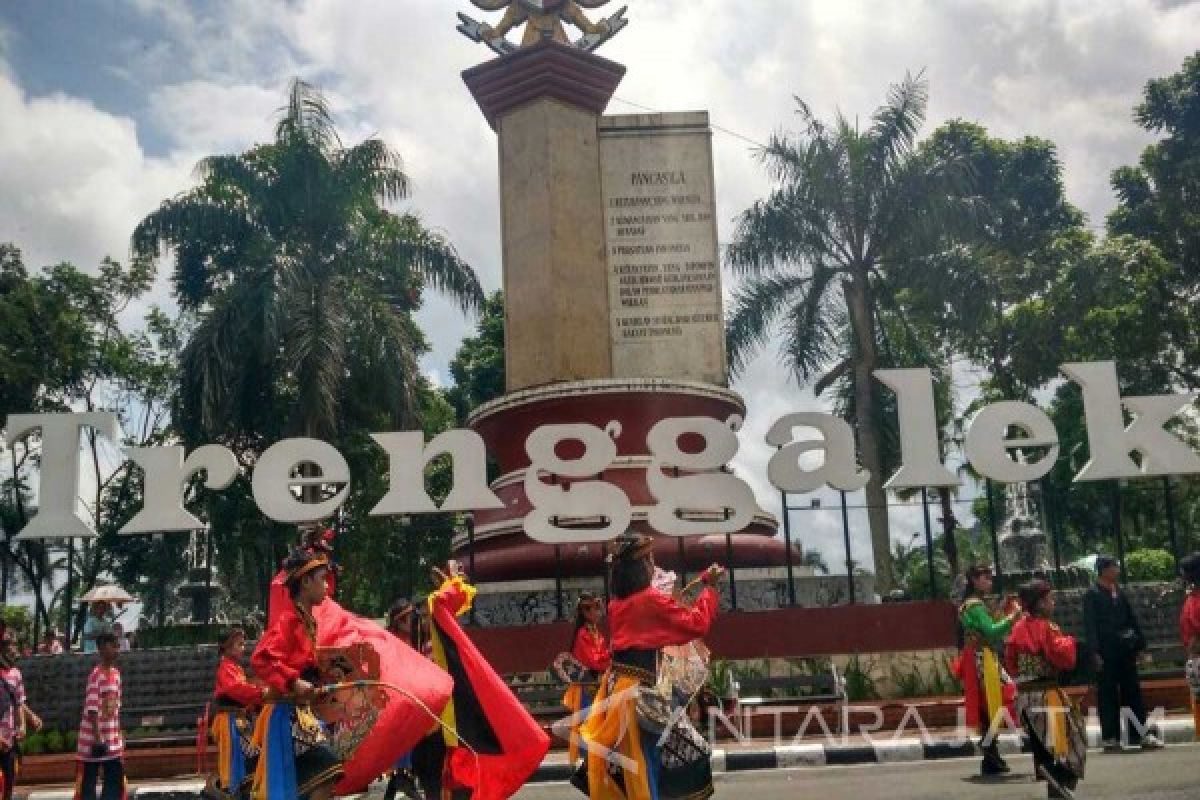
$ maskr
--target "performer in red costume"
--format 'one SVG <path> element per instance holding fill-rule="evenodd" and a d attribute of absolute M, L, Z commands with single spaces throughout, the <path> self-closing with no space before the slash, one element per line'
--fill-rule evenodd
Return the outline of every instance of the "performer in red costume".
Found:
<path fill-rule="evenodd" d="M 582 714 L 588 710 L 596 693 L 600 675 L 607 671 L 611 663 L 611 654 L 608 639 L 599 625 L 604 613 L 601 599 L 586 591 L 579 597 L 569 660 L 562 656 L 559 660 L 571 662 L 562 666 L 562 677 L 566 678 L 569 685 L 562 701 L 564 706 L 575 715 L 581 715 L 578 723 L 572 726 L 569 743 L 569 764 L 576 765 L 579 755 L 579 731 L 583 718 Z"/>
<path fill-rule="evenodd" d="M 1009 674 L 1015 676 L 1018 692 L 1016 711 L 1029 737 L 1037 779 L 1048 781 L 1048 797 L 1053 798 L 1071 798 L 1077 782 L 1083 778 L 1087 748 L 1085 724 L 1079 709 L 1062 690 L 1060 679 L 1063 674 L 1075 668 L 1077 652 L 1075 639 L 1065 633 L 1051 620 L 1056 603 L 1050 583 L 1039 579 L 1020 588 L 1021 607 L 1026 611 L 1014 625 L 1007 645 L 1006 656 Z"/>
<path fill-rule="evenodd" d="M 514 795 L 537 769 L 549 748 L 549 738 L 463 631 L 456 618 L 470 611 L 476 590 L 466 582 L 457 562 L 451 561 L 444 570 L 434 570 L 440 585 L 428 598 L 434 662 L 447 671 L 454 681 L 453 697 L 442 716 L 443 729 L 441 739 L 445 752 L 441 791 L 443 798 L 469 797 L 473 800 L 504 800 Z"/>
<path fill-rule="evenodd" d="M 260 641 L 252 657 L 254 671 L 280 699 L 264 708 L 255 729 L 254 742 L 261 754 L 254 776 L 252 794 L 253 800 L 292 800 L 299 798 L 326 800 L 333 796 L 333 786 L 345 773 L 341 761 L 330 747 L 325 733 L 311 706 L 320 697 L 317 670 L 318 623 L 314 617 L 314 610 L 326 601 L 328 560 L 324 555 L 298 549 L 291 553 L 284 565 L 285 581 L 290 603 L 276 613 L 274 620 Z"/>
<path fill-rule="evenodd" d="M 214 784 L 206 787 L 206 797 L 223 797 L 237 794 L 244 780 L 253 774 L 258 754 L 252 745 L 253 716 L 262 706 L 268 694 L 264 684 L 250 681 L 241 665 L 245 652 L 246 638 L 244 630 L 239 626 L 233 626 L 218 640 L 222 657 L 217 670 L 213 706 L 213 718 L 209 730 L 217 749 L 217 773 Z"/>
<path fill-rule="evenodd" d="M 718 611 L 719 596 L 715 588 L 724 571 L 715 564 L 703 573 L 704 588 L 693 604 L 686 604 L 652 586 L 654 567 L 651 538 L 629 533 L 616 539 L 611 559 L 610 585 L 613 597 L 608 610 L 612 647 L 612 666 L 601 680 L 599 690 L 581 737 L 587 750 L 586 786 L 580 772 L 572 782 L 594 800 L 667 800 L 674 797 L 701 800 L 713 794 L 709 747 L 683 714 L 673 713 L 671 696 L 660 696 L 657 691 L 659 649 L 673 645 L 685 645 L 706 635 Z"/>
<path fill-rule="evenodd" d="M 1181 612 L 1180 623 L 1181 637 L 1187 659 L 1185 674 L 1190 689 L 1194 722 L 1194 738 L 1200 742 L 1200 552 L 1195 552 L 1180 561 L 1180 571 L 1187 589 L 1187 595 Z"/>
<path fill-rule="evenodd" d="M 352 614 L 330 597 L 312 610 L 317 626 L 317 647 L 344 647 L 360 643 L 369 644 L 380 657 L 381 681 L 405 689 L 404 693 L 389 691 L 387 704 L 362 743 L 344 763 L 345 774 L 335 787 L 336 795 L 362 792 L 377 778 L 392 769 L 399 759 L 425 737 L 450 699 L 453 682 L 444 671 L 373 621 Z M 281 571 L 272 582 L 268 619 L 274 620 L 287 609 L 291 602 L 286 585 L 286 571 Z M 330 536 L 308 537 L 310 550 L 327 558 L 331 549 Z M 333 579 L 330 573 L 326 573 L 327 594 Z"/>

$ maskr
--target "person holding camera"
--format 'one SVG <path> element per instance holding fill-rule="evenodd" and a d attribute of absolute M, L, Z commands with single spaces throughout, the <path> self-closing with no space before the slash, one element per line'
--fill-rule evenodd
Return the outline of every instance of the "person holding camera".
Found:
<path fill-rule="evenodd" d="M 116 636 L 109 631 L 96 636 L 95 642 L 100 661 L 88 678 L 77 750 L 78 765 L 74 798 L 78 800 L 96 800 L 97 781 L 102 771 L 104 782 L 100 800 L 123 800 L 126 796 L 126 783 L 122 760 L 124 741 L 120 725 L 120 713 L 122 692 L 120 671 L 117 667 L 119 648 Z"/>
<path fill-rule="evenodd" d="M 1159 749 L 1164 743 L 1151 733 L 1144 734 L 1147 716 L 1141 692 L 1138 659 L 1146 648 L 1146 640 L 1128 596 L 1119 586 L 1120 567 L 1116 560 L 1108 556 L 1099 556 L 1096 561 L 1098 580 L 1084 595 L 1085 632 L 1092 655 L 1092 665 L 1097 677 L 1097 695 L 1103 742 L 1106 752 L 1118 752 L 1122 750 L 1123 709 L 1129 709 L 1136 723 L 1127 730 L 1129 746 L 1145 749 Z"/>

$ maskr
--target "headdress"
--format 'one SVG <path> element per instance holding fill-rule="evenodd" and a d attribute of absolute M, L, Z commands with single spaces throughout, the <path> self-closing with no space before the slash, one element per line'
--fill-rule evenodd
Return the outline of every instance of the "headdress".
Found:
<path fill-rule="evenodd" d="M 610 563 L 636 561 L 644 559 L 651 553 L 653 546 L 653 541 L 651 537 L 636 533 L 631 531 L 619 536 L 610 543 L 607 559 Z"/>
<path fill-rule="evenodd" d="M 286 583 L 292 584 L 299 580 L 306 575 L 318 569 L 328 567 L 329 563 L 328 556 L 323 553 L 295 547 L 290 553 L 283 566 L 286 577 Z"/>

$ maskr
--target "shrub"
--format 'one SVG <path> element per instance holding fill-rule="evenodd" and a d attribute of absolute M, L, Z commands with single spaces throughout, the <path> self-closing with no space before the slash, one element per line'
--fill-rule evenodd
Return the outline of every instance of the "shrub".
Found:
<path fill-rule="evenodd" d="M 46 752 L 45 741 L 44 735 L 40 732 L 31 734 L 26 738 L 22 747 L 23 751 L 26 755 L 39 755 Z"/>
<path fill-rule="evenodd" d="M 73 730 L 67 732 L 65 735 L 65 752 L 71 753 L 77 751 L 78 741 L 78 732 Z"/>
<path fill-rule="evenodd" d="M 65 738 L 62 733 L 56 730 L 50 730 L 44 733 L 44 740 L 45 752 L 50 753 L 60 753 L 65 752 Z"/>
<path fill-rule="evenodd" d="M 1125 565 L 1129 581 L 1149 582 L 1154 581 L 1172 581 L 1175 576 L 1175 561 L 1170 552 L 1160 549 L 1146 548 L 1132 551 L 1126 555 Z"/>

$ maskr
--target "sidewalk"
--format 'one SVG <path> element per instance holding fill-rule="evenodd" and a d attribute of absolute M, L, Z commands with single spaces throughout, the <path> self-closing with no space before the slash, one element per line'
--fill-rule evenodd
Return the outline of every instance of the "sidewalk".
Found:
<path fill-rule="evenodd" d="M 712 753 L 713 772 L 719 773 L 788 768 L 885 764 L 976 757 L 974 744 L 954 740 L 950 732 L 934 732 L 928 740 L 913 736 L 895 737 L 884 733 L 871 742 L 857 734 L 836 737 L 831 741 L 807 740 L 798 744 L 779 744 L 761 740 L 730 742 Z M 204 782 L 198 779 L 182 779 L 168 782 L 146 782 L 129 788 L 129 799 L 179 800 L 196 798 Z M 1151 728 L 1168 744 L 1189 744 L 1194 742 L 1195 733 L 1192 717 L 1168 717 Z M 572 771 L 563 752 L 550 753 L 531 781 L 538 783 L 565 781 Z M 72 800 L 72 787 L 45 787 L 28 791 L 27 800 Z M 1006 734 L 999 737 L 1001 754 L 1012 755 L 1023 751 L 1023 743 L 1019 734 Z M 1100 747 L 1099 727 L 1090 726 L 1088 730 L 1089 747 L 1094 750 Z M 18 785 L 16 797 L 21 797 L 25 789 Z"/>

